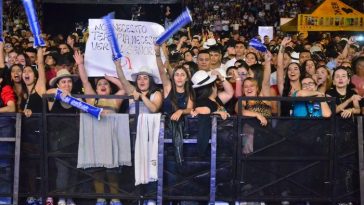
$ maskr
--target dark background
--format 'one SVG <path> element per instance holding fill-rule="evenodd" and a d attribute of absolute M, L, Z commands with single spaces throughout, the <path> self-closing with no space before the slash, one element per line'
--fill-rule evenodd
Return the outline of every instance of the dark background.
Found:
<path fill-rule="evenodd" d="M 100 18 L 110 12 L 115 11 L 115 18 L 120 19 L 131 20 L 132 16 L 132 10 L 138 7 L 137 6 L 128 4 L 126 5 L 122 5 L 90 4 L 57 4 L 45 3 L 42 5 L 44 14 L 43 18 L 44 30 L 45 33 L 54 34 L 66 34 L 71 32 L 75 30 L 76 26 L 75 22 L 82 22 L 86 26 L 89 18 Z M 160 4 L 146 4 L 142 6 L 142 13 L 138 20 L 143 21 L 149 21 L 159 23 L 163 25 L 165 8 L 166 5 L 161 6 Z M 168 5 L 172 8 L 172 17 L 178 16 L 181 11 L 181 4 Z"/>

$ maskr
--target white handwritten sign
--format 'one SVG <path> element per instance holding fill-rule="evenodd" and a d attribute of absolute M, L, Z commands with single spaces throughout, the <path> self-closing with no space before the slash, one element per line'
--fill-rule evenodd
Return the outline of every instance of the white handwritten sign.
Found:
<path fill-rule="evenodd" d="M 121 62 L 125 76 L 129 80 L 131 80 L 131 74 L 138 71 L 141 67 L 146 67 L 150 68 L 155 76 L 159 76 L 158 68 L 157 67 L 154 48 L 154 43 L 157 38 L 164 30 L 162 26 L 156 23 L 135 21 L 121 20 L 112 20 L 116 36 L 123 55 Z M 85 66 L 89 77 L 105 76 L 105 74 L 117 77 L 115 65 L 112 59 L 112 51 L 108 39 L 109 37 L 107 32 L 107 28 L 102 19 L 89 19 L 89 37 L 86 45 L 85 60 Z M 157 84 L 161 83 L 160 78 Z"/>

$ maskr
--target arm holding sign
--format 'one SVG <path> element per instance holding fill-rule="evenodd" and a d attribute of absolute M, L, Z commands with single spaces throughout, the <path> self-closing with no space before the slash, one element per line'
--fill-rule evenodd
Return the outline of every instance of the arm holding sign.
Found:
<path fill-rule="evenodd" d="M 116 69 L 119 80 L 124 88 L 127 94 L 129 95 L 133 95 L 134 90 L 135 92 L 135 87 L 129 83 L 129 82 L 126 78 L 124 74 L 121 66 L 120 59 L 115 61 L 114 62 L 116 66 Z"/>

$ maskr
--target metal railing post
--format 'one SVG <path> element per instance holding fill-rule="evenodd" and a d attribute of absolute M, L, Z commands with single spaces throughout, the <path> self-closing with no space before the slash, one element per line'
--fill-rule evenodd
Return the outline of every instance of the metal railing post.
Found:
<path fill-rule="evenodd" d="M 364 130 L 363 129 L 363 118 L 362 116 L 358 116 L 357 119 L 357 130 L 358 136 L 357 134 L 358 140 L 358 150 L 359 168 L 359 173 L 360 191 L 360 204 L 364 204 L 364 155 L 364 151 L 363 147 L 364 145 L 363 134 Z"/>

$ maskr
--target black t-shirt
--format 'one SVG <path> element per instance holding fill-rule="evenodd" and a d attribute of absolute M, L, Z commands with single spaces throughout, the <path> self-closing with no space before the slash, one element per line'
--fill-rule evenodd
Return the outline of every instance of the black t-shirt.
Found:
<path fill-rule="evenodd" d="M 341 94 L 337 92 L 336 88 L 330 88 L 332 89 L 328 90 L 326 94 L 330 95 L 332 97 L 336 97 L 336 105 L 340 105 L 341 104 L 347 100 L 352 97 L 352 96 L 358 94 L 353 90 L 347 90 L 346 95 L 341 95 Z M 345 109 L 350 108 L 354 108 L 354 106 L 352 102 L 351 101 Z"/>
<path fill-rule="evenodd" d="M 210 98 L 202 99 L 197 100 L 196 105 L 196 107 L 207 107 L 209 108 L 211 113 L 212 113 L 218 110 L 219 106 L 223 106 L 223 104 L 221 100 L 217 97 L 216 100 L 216 102 L 209 99 Z"/>

